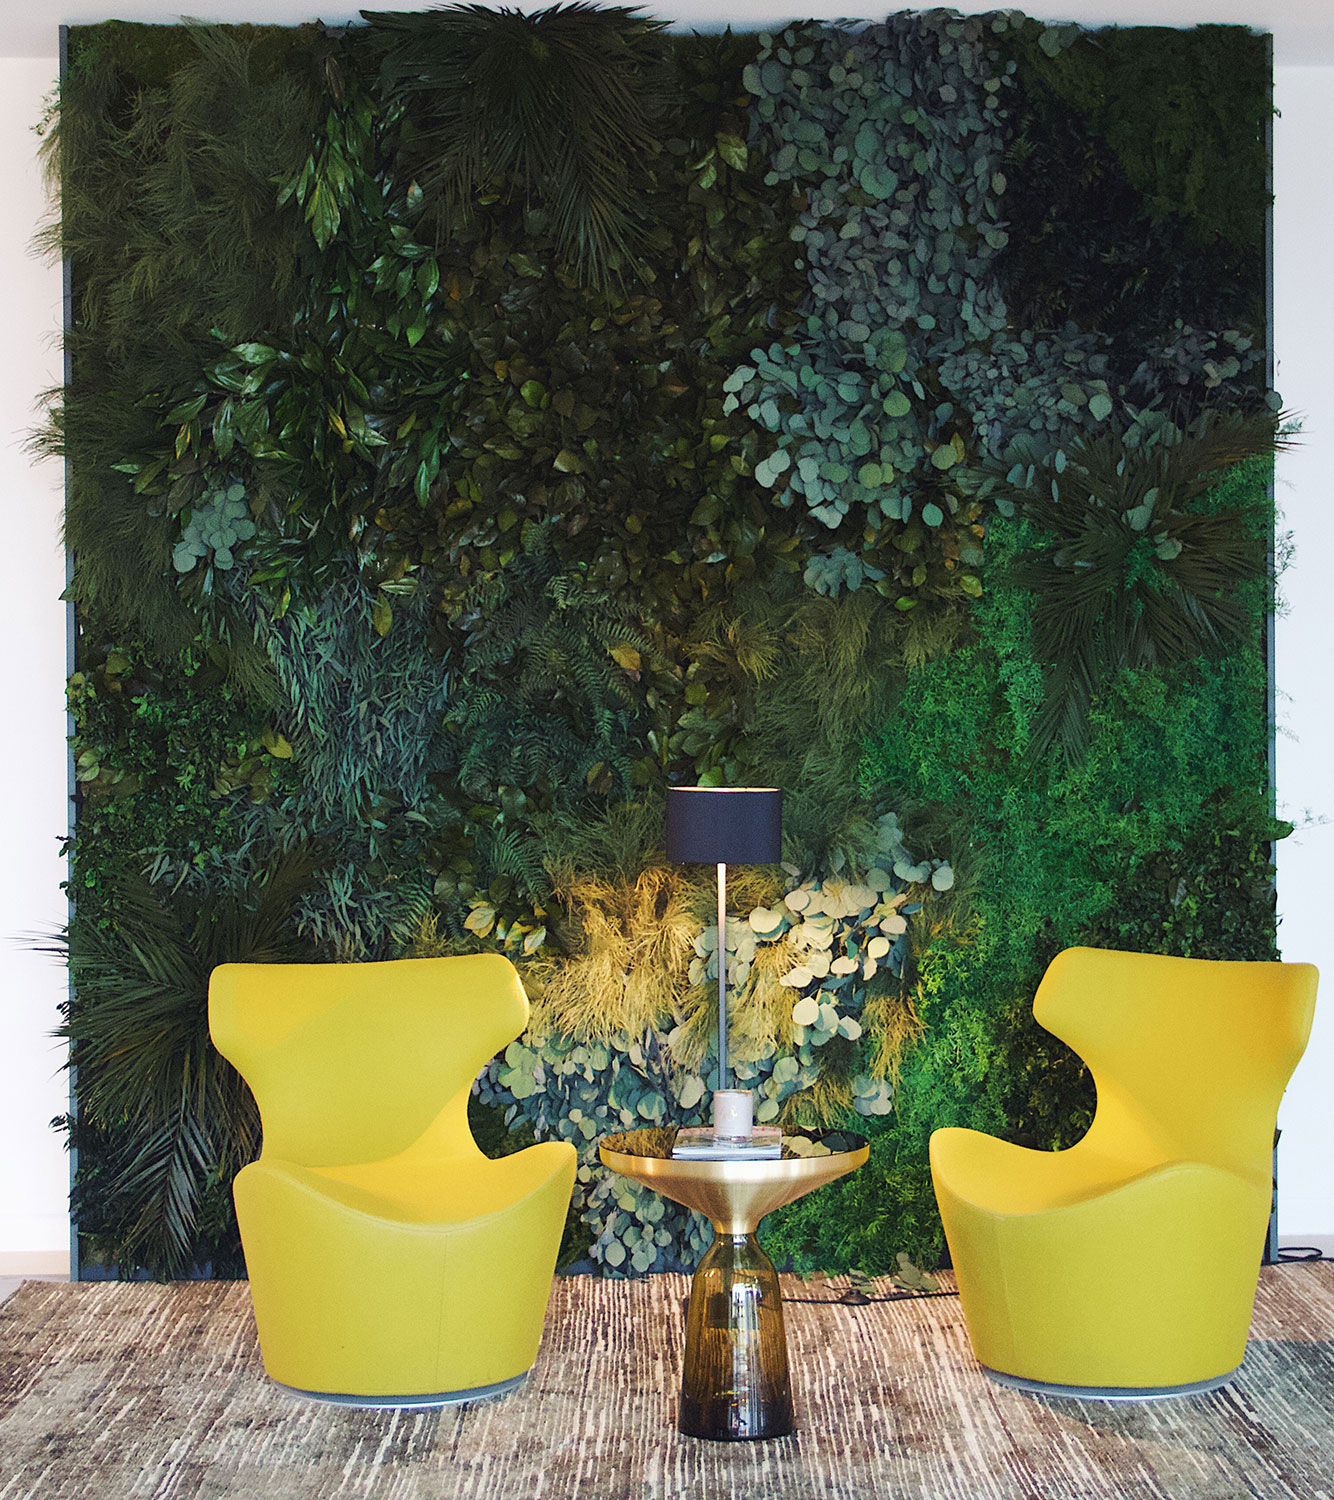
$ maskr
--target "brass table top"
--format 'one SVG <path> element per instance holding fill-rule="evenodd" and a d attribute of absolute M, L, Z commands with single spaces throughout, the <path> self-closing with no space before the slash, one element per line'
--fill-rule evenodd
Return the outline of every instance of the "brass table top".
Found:
<path fill-rule="evenodd" d="M 671 1153 L 675 1127 L 624 1132 L 606 1137 L 599 1145 L 600 1160 L 609 1168 L 709 1217 L 718 1234 L 744 1235 L 753 1233 L 760 1220 L 777 1208 L 863 1166 L 870 1150 L 864 1137 L 846 1132 L 794 1131 L 783 1136 L 783 1157 L 766 1159 L 673 1159 Z"/>

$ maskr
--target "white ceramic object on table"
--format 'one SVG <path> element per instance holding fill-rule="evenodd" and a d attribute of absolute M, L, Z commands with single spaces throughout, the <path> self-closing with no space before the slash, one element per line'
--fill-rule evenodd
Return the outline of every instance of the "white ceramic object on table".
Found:
<path fill-rule="evenodd" d="M 750 1090 L 729 1089 L 715 1091 L 713 1098 L 713 1123 L 715 1134 L 720 1136 L 741 1137 L 752 1135 L 753 1127 L 753 1094 Z"/>

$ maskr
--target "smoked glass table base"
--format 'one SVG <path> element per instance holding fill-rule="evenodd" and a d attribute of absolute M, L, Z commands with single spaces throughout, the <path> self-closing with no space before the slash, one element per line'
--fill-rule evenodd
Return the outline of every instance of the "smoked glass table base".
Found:
<path fill-rule="evenodd" d="M 780 1437 L 795 1428 L 781 1295 L 776 1271 L 753 1235 L 718 1235 L 694 1274 L 689 1301 L 679 1427 L 684 1434 L 709 1439 L 741 1440 Z"/>
<path fill-rule="evenodd" d="M 784 1137 L 784 1157 L 770 1160 L 673 1160 L 670 1155 L 674 1129 L 655 1129 L 609 1136 L 599 1146 L 603 1164 L 711 1218 L 716 1238 L 695 1272 L 689 1300 L 678 1427 L 686 1435 L 715 1440 L 748 1440 L 781 1437 L 796 1429 L 778 1274 L 755 1237 L 765 1214 L 861 1166 L 869 1155 L 864 1138 L 844 1133 L 797 1132 Z"/>

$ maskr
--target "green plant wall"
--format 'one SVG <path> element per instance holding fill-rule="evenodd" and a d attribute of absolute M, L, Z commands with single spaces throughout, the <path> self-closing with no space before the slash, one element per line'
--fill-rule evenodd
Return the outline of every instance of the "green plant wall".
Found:
<path fill-rule="evenodd" d="M 499 949 L 521 966 L 533 1024 L 478 1080 L 473 1124 L 491 1152 L 558 1135 L 581 1152 L 563 1259 L 623 1275 L 692 1263 L 707 1226 L 598 1167 L 595 1142 L 613 1129 L 699 1119 L 707 1106 L 717 964 L 729 966 L 738 1076 L 756 1090 L 760 1119 L 852 1126 L 873 1139 L 866 1169 L 767 1222 L 770 1251 L 801 1268 L 884 1270 L 942 1250 L 925 1157 L 931 1128 L 963 1122 L 1045 1148 L 1077 1139 L 1093 1105 L 1081 1063 L 1031 1021 L 1031 998 L 1049 957 L 1075 942 L 1220 957 L 1274 956 L 1264 631 L 1272 596 L 1270 458 L 1279 438 L 1263 317 L 1269 60 L 1264 39 L 1240 28 L 1098 30 L 935 10 L 859 27 L 807 23 L 767 35 L 678 36 L 634 12 L 573 4 L 528 17 L 476 9 L 374 14 L 354 28 L 78 27 L 49 148 L 73 279 L 72 376 L 42 441 L 67 457 L 78 645 L 70 688 L 79 790 L 67 948 L 76 986 L 66 1025 L 78 1071 L 76 1208 L 86 1260 L 130 1274 L 242 1270 L 228 1184 L 257 1145 L 250 1098 L 206 1040 L 207 971 L 227 959 L 360 960 Z M 785 789 L 784 864 L 734 873 L 732 920 L 716 931 L 709 872 L 668 866 L 660 849 L 665 786 L 773 783 Z"/>

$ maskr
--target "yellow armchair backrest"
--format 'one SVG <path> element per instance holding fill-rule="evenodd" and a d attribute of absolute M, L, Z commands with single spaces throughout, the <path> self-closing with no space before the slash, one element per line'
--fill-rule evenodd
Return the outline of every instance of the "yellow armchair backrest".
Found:
<path fill-rule="evenodd" d="M 498 954 L 357 964 L 224 964 L 210 978 L 210 1030 L 217 1049 L 235 1065 L 256 1096 L 262 1118 L 264 1152 L 308 1167 L 383 1161 L 429 1137 L 435 1154 L 477 1154 L 465 1117 L 470 1085 L 488 1059 L 522 1032 L 528 1019 L 528 1003 L 514 966 Z"/>
<path fill-rule="evenodd" d="M 1252 1177 L 1268 1173 L 1274 1116 L 1283 1090 L 1305 1046 L 1313 1016 L 1318 971 L 1308 964 L 1214 962 L 1074 947 L 1059 954 L 1050 965 L 1035 997 L 1034 1014 L 1041 1025 L 1071 1046 L 1089 1066 L 1099 1093 L 1095 1120 L 1080 1147 L 1118 1160 L 1148 1164 L 1179 1159 L 1206 1162 Z"/>

